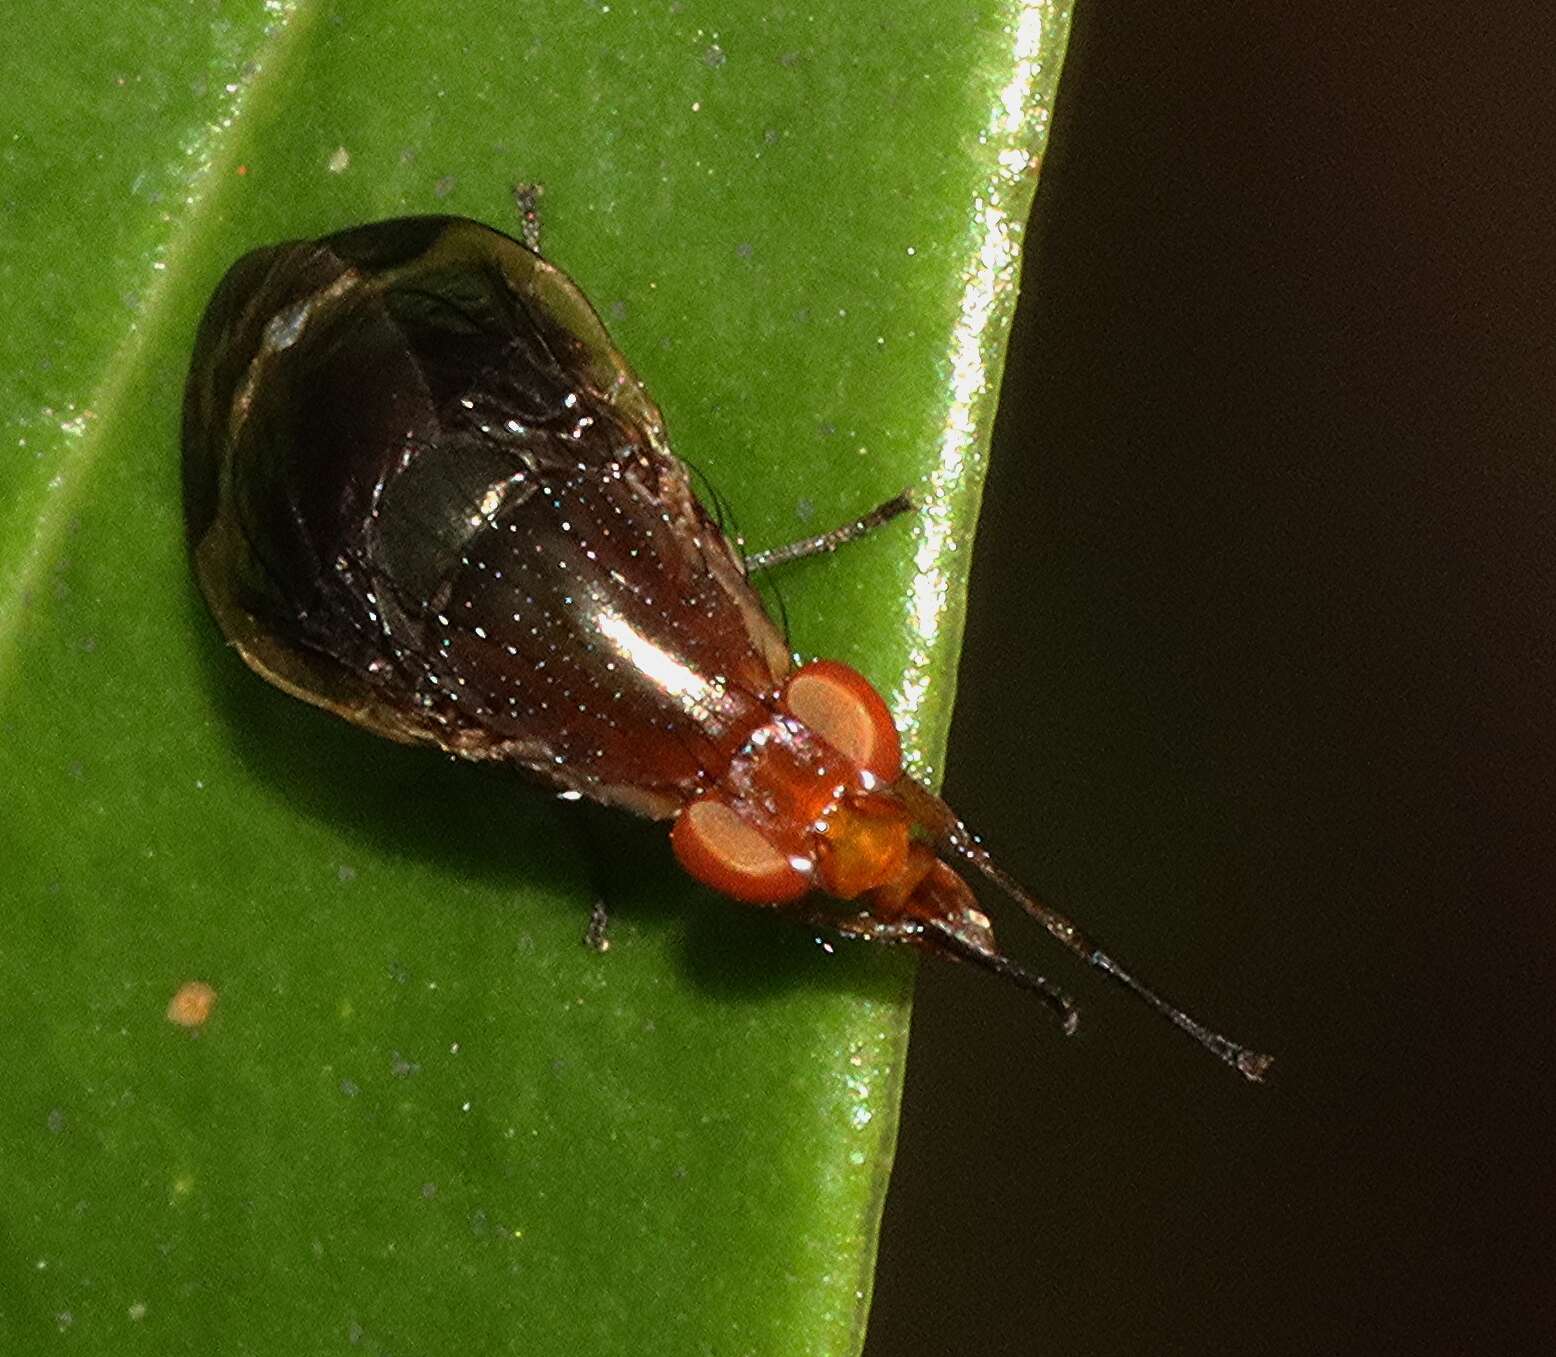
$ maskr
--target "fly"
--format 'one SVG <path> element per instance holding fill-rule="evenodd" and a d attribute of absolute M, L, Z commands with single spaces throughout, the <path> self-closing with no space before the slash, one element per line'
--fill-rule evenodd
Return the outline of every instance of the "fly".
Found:
<path fill-rule="evenodd" d="M 1128 989 L 1221 1060 L 1258 1081 L 1271 1060 L 1211 1031 L 1156 995 L 1060 915 L 1006 875 L 946 804 L 904 771 L 898 733 L 884 700 L 858 671 L 830 659 L 798 664 L 747 578 L 753 571 L 833 548 L 909 507 L 904 496 L 841 528 L 786 548 L 744 557 L 699 501 L 654 404 L 578 288 L 533 248 L 467 218 L 425 217 L 391 220 L 253 251 L 230 268 L 205 311 L 186 388 L 183 439 L 186 524 L 198 581 L 221 630 L 251 669 L 285 691 L 382 736 L 480 762 L 515 765 L 567 799 L 588 799 L 669 824 L 673 853 L 691 876 L 729 897 L 861 939 L 908 943 L 978 965 L 1040 995 L 1069 1033 L 1077 1018 L 1068 996 L 1003 953 L 956 862 L 994 883 L 1072 952 Z"/>

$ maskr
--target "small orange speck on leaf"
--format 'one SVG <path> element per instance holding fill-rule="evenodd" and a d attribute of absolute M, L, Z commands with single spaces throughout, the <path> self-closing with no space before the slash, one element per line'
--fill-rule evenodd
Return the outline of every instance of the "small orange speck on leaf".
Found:
<path fill-rule="evenodd" d="M 217 991 L 205 981 L 192 980 L 185 983 L 176 991 L 169 1003 L 165 1015 L 168 1021 L 188 1029 L 197 1029 L 203 1027 L 210 1017 L 217 1003 Z"/>

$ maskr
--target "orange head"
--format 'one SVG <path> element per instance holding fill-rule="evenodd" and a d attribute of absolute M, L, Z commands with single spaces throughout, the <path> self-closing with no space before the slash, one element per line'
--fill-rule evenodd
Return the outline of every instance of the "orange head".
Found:
<path fill-rule="evenodd" d="M 1004 956 L 968 884 L 942 858 L 955 855 L 997 884 L 1070 950 L 1138 995 L 1185 1032 L 1251 1079 L 1261 1078 L 1270 1060 L 1211 1032 L 1137 981 L 1060 914 L 1041 903 L 1000 869 L 946 804 L 903 771 L 899 736 L 885 702 L 864 677 L 839 661 L 819 660 L 801 666 L 786 679 L 765 721 L 752 729 L 721 779 L 680 809 L 670 835 L 674 853 L 690 875 L 736 900 L 785 908 L 853 936 L 912 943 L 972 962 L 1043 995 L 1068 1032 L 1075 1028 L 1074 1005 L 1058 988 Z M 847 904 L 842 908 L 800 903 L 817 891 Z"/>

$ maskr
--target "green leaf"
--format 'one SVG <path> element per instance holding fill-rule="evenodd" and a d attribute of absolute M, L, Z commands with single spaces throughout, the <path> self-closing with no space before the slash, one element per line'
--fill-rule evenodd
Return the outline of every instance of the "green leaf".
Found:
<path fill-rule="evenodd" d="M 793 566 L 780 582 L 796 647 L 857 663 L 891 696 L 919 765 L 932 771 L 946 736 L 971 534 L 1019 247 L 1064 35 L 1064 11 L 1007 0 L 804 9 L 758 0 L 694 3 L 105 4 L 26 6 L 7 19 L 0 258 L 0 843 L 4 1199 L 0 1209 L 0 1348 L 38 1353 L 65 1331 L 79 1351 L 178 1352 L 852 1353 L 860 1342 L 903 1059 L 911 959 L 862 945 L 821 948 L 812 934 L 696 890 L 672 867 L 662 831 L 618 816 L 597 818 L 616 917 L 608 955 L 582 946 L 591 873 L 547 800 L 514 779 L 380 743 L 266 687 L 225 650 L 191 587 L 177 496 L 179 397 L 196 318 L 225 265 L 249 247 L 393 214 L 449 210 L 513 227 L 512 182 L 543 183 L 546 249 L 589 293 L 666 412 L 675 446 L 718 486 L 754 546 L 817 531 L 913 485 L 925 510 L 835 557 Z M 175 991 L 194 979 L 214 988 L 215 1012 L 193 1032 L 164 1016 Z"/>

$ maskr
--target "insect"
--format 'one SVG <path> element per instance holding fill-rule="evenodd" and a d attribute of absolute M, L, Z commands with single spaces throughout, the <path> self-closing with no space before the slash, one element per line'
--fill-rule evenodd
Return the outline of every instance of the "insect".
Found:
<path fill-rule="evenodd" d="M 185 396 L 183 465 L 186 523 L 196 575 L 221 630 L 249 667 L 285 691 L 391 740 L 430 746 L 467 760 L 515 765 L 567 799 L 585 798 L 669 824 L 673 853 L 691 876 L 728 896 L 857 938 L 911 944 L 976 964 L 1040 995 L 1069 1032 L 1076 1012 L 1066 994 L 1006 956 L 954 861 L 975 870 L 1018 903 L 1068 949 L 1127 988 L 1218 1057 L 1257 1081 L 1270 1060 L 1209 1030 L 1159 997 L 1001 870 L 947 805 L 904 771 L 898 734 L 884 700 L 858 671 L 830 659 L 798 664 L 747 578 L 757 569 L 835 547 L 908 507 L 902 498 L 843 528 L 773 552 L 743 555 L 697 498 L 687 467 L 671 450 L 660 414 L 577 286 L 526 244 L 466 218 L 395 219 L 250 252 L 219 284 L 200 326 Z"/>

